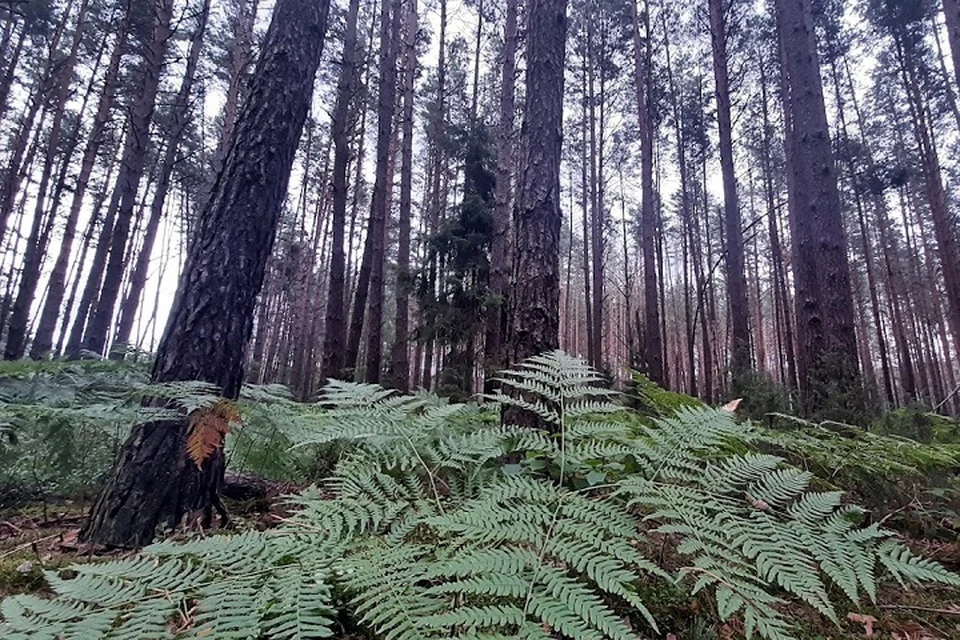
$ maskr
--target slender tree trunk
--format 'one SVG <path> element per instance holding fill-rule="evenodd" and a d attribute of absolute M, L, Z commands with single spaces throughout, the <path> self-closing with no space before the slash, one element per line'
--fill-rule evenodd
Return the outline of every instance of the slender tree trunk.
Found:
<path fill-rule="evenodd" d="M 894 42 L 908 99 L 915 140 L 919 151 L 927 197 L 938 250 L 948 306 L 948 315 L 956 354 L 960 352 L 960 251 L 957 239 L 956 225 L 952 222 L 942 178 L 940 162 L 926 104 L 923 99 L 916 74 L 915 51 L 905 36 L 898 31 L 894 33 Z"/>
<path fill-rule="evenodd" d="M 414 90 L 417 63 L 416 44 L 418 17 L 416 0 L 406 7 L 406 23 L 403 42 L 404 48 L 402 114 L 402 136 L 397 268 L 395 324 L 395 335 L 391 357 L 391 368 L 394 386 L 405 393 L 410 388 L 409 333 L 409 293 L 411 285 L 410 258 L 410 247 L 412 203 Z"/>
<path fill-rule="evenodd" d="M 643 33 L 649 35 L 649 6 L 645 6 L 642 19 L 634 0 L 629 1 L 633 26 L 635 85 L 641 143 L 642 243 L 644 270 L 644 299 L 645 311 L 644 334 L 644 355 L 645 373 L 654 382 L 663 383 L 665 378 L 664 365 L 664 352 L 660 326 L 659 292 L 660 284 L 656 266 L 656 240 L 657 216 L 654 198 L 653 163 L 654 125 L 651 116 L 651 72 L 652 56 L 650 37 L 646 37 L 646 47 L 641 30 L 641 21 L 644 28 Z"/>
<path fill-rule="evenodd" d="M 236 0 L 237 13 L 233 18 L 233 46 L 230 52 L 229 73 L 222 117 L 222 128 L 214 156 L 214 175 L 219 173 L 230 145 L 233 140 L 236 121 L 245 96 L 245 80 L 248 69 L 253 60 L 253 48 L 254 30 L 259 0 Z"/>
<path fill-rule="evenodd" d="M 396 97 L 397 72 L 396 67 L 401 24 L 401 0 L 383 1 L 381 32 L 380 73 L 378 111 L 377 167 L 368 228 L 367 243 L 370 249 L 369 287 L 365 293 L 358 288 L 357 303 L 367 297 L 366 316 L 368 334 L 365 357 L 364 378 L 367 382 L 376 383 L 380 381 L 381 369 L 384 290 L 386 232 L 390 209 L 390 194 L 393 184 L 391 147 Z M 364 316 L 362 309 L 359 314 L 361 320 Z"/>
<path fill-rule="evenodd" d="M 514 141 L 513 137 L 516 88 L 517 25 L 518 21 L 517 0 L 506 0 L 503 57 L 501 71 L 501 86 L 499 100 L 499 112 L 497 160 L 497 182 L 495 192 L 494 228 L 491 249 L 491 263 L 489 292 L 493 302 L 488 306 L 485 345 L 485 365 L 489 374 L 505 365 L 503 340 L 506 329 L 506 310 L 508 305 L 511 256 L 510 251 L 511 184 L 513 169 Z"/>
<path fill-rule="evenodd" d="M 85 28 L 88 0 L 81 0 L 77 15 L 71 46 L 66 59 L 57 63 L 53 80 L 55 89 L 52 123 L 46 142 L 46 150 L 39 183 L 34 199 L 34 220 L 25 252 L 20 287 L 12 308 L 4 354 L 5 360 L 16 360 L 24 355 L 26 344 L 30 312 L 36 292 L 45 251 L 46 242 L 40 238 L 41 222 L 44 218 L 47 190 L 59 150 L 67 101 L 70 96 L 73 73 Z M 55 211 L 57 202 L 51 208 L 51 217 Z M 62 162 L 69 162 L 68 156 Z"/>
<path fill-rule="evenodd" d="M 335 105 L 331 123 L 331 135 L 334 146 L 334 160 L 332 182 L 332 239 L 321 375 L 323 379 L 335 378 L 343 375 L 346 325 L 345 308 L 346 257 L 344 247 L 344 240 L 348 191 L 347 174 L 350 151 L 349 140 L 353 112 L 351 108 L 357 91 L 357 26 L 360 0 L 350 0 L 344 34 L 343 55 Z"/>
<path fill-rule="evenodd" d="M 510 339 L 512 362 L 559 347 L 559 246 L 561 223 L 560 161 L 561 155 L 565 41 L 567 29 L 566 0 L 531 0 L 527 6 L 526 57 L 527 62 L 525 104 L 521 134 L 520 173 L 517 202 L 514 217 L 516 231 L 513 294 L 510 303 Z"/>
<path fill-rule="evenodd" d="M 91 351 L 101 353 L 106 349 L 123 278 L 125 261 L 128 257 L 128 244 L 138 190 L 146 167 L 146 159 L 150 143 L 150 125 L 153 118 L 160 79 L 169 42 L 172 36 L 171 21 L 173 10 L 173 0 L 155 0 L 155 19 L 152 39 L 146 46 L 143 55 L 143 75 L 138 94 L 133 104 L 116 189 L 121 191 L 102 286 L 91 320 L 84 337 L 84 347 Z"/>
<path fill-rule="evenodd" d="M 960 91 L 960 0 L 942 0 L 943 7 L 948 35 L 948 38 L 954 70 L 954 79 L 957 84 L 958 91 Z"/>
<path fill-rule="evenodd" d="M 726 242 L 726 277 L 728 304 L 730 311 L 732 347 L 731 369 L 735 393 L 738 388 L 739 379 L 752 368 L 748 303 L 741 215 L 735 170 L 734 166 L 730 84 L 728 75 L 727 48 L 728 24 L 723 0 L 709 0 L 709 9 L 718 122 L 719 126 L 719 150 L 724 192 L 724 226 Z"/>
<path fill-rule="evenodd" d="M 278 0 L 246 103 L 238 119 L 236 140 L 229 150 L 210 199 L 201 215 L 168 324 L 153 367 L 152 382 L 200 380 L 217 386 L 225 398 L 237 398 L 243 378 L 243 357 L 252 328 L 257 296 L 261 287 L 294 157 L 311 99 L 315 74 L 321 59 L 329 4 L 327 0 Z M 225 465 L 222 447 L 199 465 L 188 459 L 185 445 L 188 432 L 187 417 L 137 425 L 121 450 L 114 473 L 93 507 L 90 521 L 81 533 L 84 541 L 111 546 L 138 546 L 151 542 L 161 521 L 175 527 L 188 510 L 203 508 L 209 521 L 211 505 L 221 505 L 217 496 Z"/>
<path fill-rule="evenodd" d="M 42 309 L 37 331 L 31 349 L 31 357 L 38 358 L 52 349 L 54 335 L 66 292 L 66 278 L 82 205 L 98 155 L 105 140 L 105 134 L 110 118 L 117 87 L 120 64 L 128 33 L 129 14 L 125 12 L 116 27 L 117 35 L 105 73 L 96 115 L 87 138 L 62 237 L 58 254 L 49 278 L 48 293 Z"/>
<path fill-rule="evenodd" d="M 795 299 L 800 349 L 800 387 L 808 413 L 838 413 L 855 420 L 863 412 L 863 404 L 853 312 L 853 301 L 846 239 L 837 184 L 837 173 L 832 155 L 814 32 L 810 0 L 777 0 L 777 16 L 788 92 L 783 98 L 790 115 L 787 137 L 793 159 L 788 168 L 793 177 L 790 197 L 794 203 L 790 210 L 793 241 Z"/>
<path fill-rule="evenodd" d="M 191 103 L 190 97 L 205 33 L 211 0 L 204 0 L 192 38 L 184 74 L 173 105 L 172 123 L 151 205 L 143 242 L 130 277 L 129 290 L 121 305 L 118 325 L 115 337 L 115 343 L 125 348 L 128 344 L 147 279 L 147 273 L 160 223 L 163 217 L 164 207 L 178 153 L 188 122 Z"/>
<path fill-rule="evenodd" d="M 8 160 L 9 164 L 0 187 L 0 241 L 6 238 L 7 222 L 16 205 L 17 197 L 20 193 L 20 184 L 26 173 L 25 168 L 30 166 L 29 158 L 26 162 L 24 158 L 37 116 L 46 104 L 58 66 L 57 54 L 60 41 L 70 14 L 71 5 L 69 2 L 63 9 L 61 18 L 57 23 L 49 41 L 48 52 L 42 69 L 38 76 L 27 102 L 26 112 L 23 117 Z"/>

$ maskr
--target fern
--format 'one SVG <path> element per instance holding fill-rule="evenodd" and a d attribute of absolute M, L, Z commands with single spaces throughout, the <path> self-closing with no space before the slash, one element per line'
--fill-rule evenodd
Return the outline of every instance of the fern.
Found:
<path fill-rule="evenodd" d="M 315 405 L 297 405 L 278 389 L 252 388 L 239 409 L 267 425 L 269 413 L 279 421 L 272 426 L 295 455 L 323 453 L 332 459 L 332 471 L 324 483 L 290 498 L 293 513 L 277 530 L 156 544 L 132 558 L 79 566 L 47 577 L 55 599 L 18 596 L 2 601 L 3 637 L 163 638 L 176 637 L 308 638 L 333 636 L 335 618 L 345 615 L 371 637 L 389 639 L 597 638 L 631 639 L 660 633 L 662 611 L 646 598 L 650 585 L 683 586 L 692 597 L 710 598 L 719 620 L 740 619 L 746 635 L 779 640 L 795 637 L 783 605 L 799 601 L 837 622 L 837 599 L 876 601 L 879 583 L 886 575 L 905 584 L 931 582 L 959 585 L 960 579 L 933 561 L 912 554 L 889 530 L 862 524 L 864 514 L 837 491 L 811 491 L 814 472 L 792 466 L 781 452 L 797 439 L 770 446 L 774 436 L 753 425 L 735 423 L 729 414 L 686 402 L 654 419 L 628 411 L 584 362 L 555 351 L 527 361 L 500 376 L 501 389 L 483 406 L 451 404 L 427 395 L 403 396 L 372 385 L 331 382 Z M 500 423 L 492 412 L 507 406 L 533 411 L 551 426 L 550 432 Z M 661 565 L 659 547 L 684 560 L 679 569 Z"/>

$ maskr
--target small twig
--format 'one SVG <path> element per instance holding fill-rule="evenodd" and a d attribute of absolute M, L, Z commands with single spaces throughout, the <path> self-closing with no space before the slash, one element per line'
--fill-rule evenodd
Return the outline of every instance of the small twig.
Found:
<path fill-rule="evenodd" d="M 0 559 L 12 556 L 19 552 L 32 547 L 39 543 L 55 538 L 60 535 L 60 532 L 24 543 L 7 551 L 0 555 Z"/>
<path fill-rule="evenodd" d="M 948 394 L 943 400 L 934 407 L 933 411 L 936 412 L 942 407 L 954 396 L 960 393 L 960 385 L 959 385 Z"/>
<path fill-rule="evenodd" d="M 910 502 L 884 516 L 878 523 L 878 526 L 882 526 L 891 518 L 897 514 L 915 506 L 921 506 L 915 496 Z"/>
<path fill-rule="evenodd" d="M 945 609 L 919 606 L 895 604 L 889 605 L 879 605 L 879 609 L 903 609 L 921 611 L 947 615 L 960 616 L 960 608 L 954 609 Z"/>
<path fill-rule="evenodd" d="M 0 521 L 0 525 L 3 525 L 8 527 L 17 534 L 22 534 L 24 530 L 8 521 Z"/>

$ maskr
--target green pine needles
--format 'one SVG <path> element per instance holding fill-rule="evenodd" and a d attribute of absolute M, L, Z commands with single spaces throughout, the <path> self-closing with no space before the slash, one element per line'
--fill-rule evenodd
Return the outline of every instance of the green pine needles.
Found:
<path fill-rule="evenodd" d="M 318 405 L 302 411 L 284 411 L 285 436 L 295 447 L 337 452 L 338 462 L 326 485 L 295 496 L 295 514 L 278 529 L 152 545 L 134 558 L 78 566 L 46 577 L 56 597 L 15 596 L 2 601 L 3 638 L 324 638 L 354 631 L 385 640 L 530 638 L 627 639 L 661 637 L 667 630 L 650 595 L 653 586 L 685 589 L 720 620 L 741 620 L 746 636 L 782 640 L 795 637 L 784 606 L 801 602 L 837 623 L 839 607 L 877 600 L 878 582 L 887 576 L 906 585 L 930 581 L 960 586 L 960 578 L 934 562 L 915 555 L 837 492 L 810 491 L 811 475 L 772 455 L 746 451 L 754 433 L 726 412 L 684 405 L 673 415 L 648 422 L 621 406 L 596 373 L 577 359 L 556 351 L 536 357 L 501 375 L 501 389 L 479 405 L 449 404 L 427 395 L 401 396 L 375 386 L 336 382 L 328 386 Z M 491 409 L 512 406 L 537 415 L 549 430 L 505 424 L 491 418 Z"/>

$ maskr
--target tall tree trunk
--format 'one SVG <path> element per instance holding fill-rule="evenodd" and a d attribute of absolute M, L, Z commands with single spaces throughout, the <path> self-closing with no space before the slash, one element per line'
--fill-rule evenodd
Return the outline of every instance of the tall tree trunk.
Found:
<path fill-rule="evenodd" d="M 641 180 L 642 202 L 641 218 L 642 230 L 642 248 L 644 268 L 644 371 L 653 382 L 664 383 L 664 352 L 660 324 L 659 293 L 660 284 L 656 266 L 656 242 L 657 214 L 654 199 L 653 163 L 654 125 L 651 115 L 651 92 L 652 56 L 649 23 L 649 5 L 645 5 L 642 17 L 636 6 L 636 0 L 629 0 L 633 31 L 636 100 L 641 143 Z M 647 35 L 645 46 L 643 34 Z"/>
<path fill-rule="evenodd" d="M 955 351 L 960 355 L 960 250 L 958 246 L 956 226 L 951 220 L 934 133 L 930 124 L 928 108 L 923 98 L 917 75 L 916 52 L 911 42 L 902 31 L 902 25 L 894 32 L 894 43 L 909 104 L 914 136 L 919 152 L 926 191 L 948 302 L 948 314 Z"/>
<path fill-rule="evenodd" d="M 178 153 L 188 122 L 191 103 L 190 98 L 201 51 L 210 7 L 210 0 L 205 0 L 197 17 L 196 26 L 192 37 L 185 70 L 173 106 L 172 122 L 160 168 L 160 174 L 155 188 L 143 241 L 130 278 L 129 290 L 121 305 L 119 320 L 115 336 L 115 343 L 125 348 L 129 343 L 131 333 L 146 283 L 148 269 L 160 223 L 163 217 L 164 207 Z"/>
<path fill-rule="evenodd" d="M 735 394 L 740 378 L 752 368 L 748 303 L 741 215 L 734 164 L 730 86 L 728 72 L 728 26 L 724 0 L 709 0 L 709 10 L 719 134 L 719 148 L 724 196 L 724 227 L 726 242 L 726 282 L 731 324 L 731 369 Z"/>
<path fill-rule="evenodd" d="M 127 38 L 129 25 L 129 14 L 126 10 L 116 26 L 116 38 L 105 73 L 96 114 L 88 135 L 63 232 L 58 254 L 49 278 L 48 293 L 42 309 L 38 326 L 31 349 L 31 357 L 38 358 L 53 349 L 53 339 L 63 303 L 66 289 L 66 278 L 82 205 L 98 155 L 105 140 L 105 133 L 111 117 L 111 113 L 118 83 L 120 64 Z"/>
<path fill-rule="evenodd" d="M 954 80 L 956 81 L 958 91 L 960 91 L 960 0 L 942 0 L 943 7 L 948 35 L 948 38 L 954 70 Z"/>
<path fill-rule="evenodd" d="M 172 36 L 171 23 L 173 9 L 173 0 L 156 0 L 152 40 L 146 45 L 143 55 L 143 74 L 138 94 L 133 104 L 116 189 L 121 192 L 110 242 L 109 256 L 99 297 L 84 338 L 84 347 L 91 351 L 101 353 L 106 349 L 123 278 L 125 261 L 128 257 L 128 244 L 138 190 L 146 167 L 146 160 L 150 142 L 150 126 L 154 115 L 156 99 L 169 42 Z"/>
<path fill-rule="evenodd" d="M 378 122 L 375 180 L 367 231 L 354 300 L 347 350 L 347 369 L 356 367 L 365 321 L 368 329 L 365 365 L 374 365 L 375 371 L 365 370 L 364 377 L 369 382 L 378 382 L 380 374 L 383 286 L 385 239 L 390 183 L 389 166 L 396 87 L 396 55 L 393 44 L 400 25 L 399 4 L 396 0 L 384 0 L 381 8 L 380 27 Z M 390 19 L 393 14 L 397 14 L 395 20 Z"/>
<path fill-rule="evenodd" d="M 489 290 L 493 302 L 488 307 L 485 343 L 485 364 L 488 374 L 504 366 L 503 340 L 506 327 L 506 311 L 508 304 L 511 255 L 510 251 L 511 183 L 513 169 L 514 141 L 513 137 L 516 88 L 515 80 L 518 31 L 517 0 L 506 0 L 506 8 L 504 28 L 504 47 L 502 53 L 501 82 L 499 101 L 499 116 L 497 148 L 497 181 L 495 191 L 494 227 L 491 248 L 491 264 Z"/>
<path fill-rule="evenodd" d="M 364 371 L 364 380 L 371 383 L 380 382 L 381 368 L 386 234 L 393 177 L 391 150 L 396 97 L 398 44 L 401 24 L 402 0 L 384 0 L 382 9 L 379 92 L 378 97 L 378 124 L 376 173 L 366 242 L 369 252 L 368 287 L 358 288 L 354 311 L 361 319 L 366 318 L 367 330 L 367 340 Z M 367 304 L 360 305 L 361 300 Z"/>
<path fill-rule="evenodd" d="M 219 173 L 230 145 L 233 140 L 236 121 L 245 96 L 246 73 L 253 60 L 253 48 L 254 30 L 259 0 L 234 0 L 237 13 L 233 18 L 233 44 L 230 54 L 228 78 L 222 118 L 222 128 L 214 155 L 214 175 Z"/>
<path fill-rule="evenodd" d="M 788 146 L 793 156 L 788 168 L 793 178 L 789 195 L 794 202 L 790 210 L 793 246 L 795 297 L 800 354 L 799 361 L 800 386 L 807 413 L 837 414 L 854 420 L 862 414 L 863 402 L 853 310 L 853 300 L 845 230 L 843 224 L 835 164 L 832 156 L 811 9 L 810 0 L 777 0 L 777 15 L 787 90 L 784 101 L 790 115 L 790 125 L 787 129 Z"/>
<path fill-rule="evenodd" d="M 35 84 L 27 101 L 26 112 L 21 120 L 8 161 L 9 165 L 0 186 L 0 242 L 6 237 L 8 219 L 15 207 L 22 180 L 26 173 L 25 168 L 31 164 L 24 158 L 37 116 L 48 101 L 48 96 L 57 72 L 58 65 L 57 54 L 60 41 L 70 14 L 71 5 L 69 2 L 63 9 L 62 14 L 49 40 L 48 51 L 43 67 L 36 79 Z"/>
<path fill-rule="evenodd" d="M 410 258 L 410 246 L 412 203 L 414 90 L 417 63 L 416 42 L 418 19 L 417 0 L 413 0 L 407 8 L 406 23 L 403 42 L 404 48 L 402 114 L 402 136 L 397 268 L 395 324 L 395 334 L 391 358 L 391 368 L 394 387 L 405 392 L 410 389 L 409 333 L 409 293 L 411 285 Z"/>
<path fill-rule="evenodd" d="M 338 82 L 336 102 L 331 122 L 331 135 L 334 146 L 334 158 L 332 182 L 332 239 L 325 321 L 323 353 L 320 376 L 325 379 L 343 376 L 345 350 L 346 314 L 345 286 L 346 280 L 346 260 L 344 244 L 348 190 L 347 177 L 350 152 L 349 143 L 351 124 L 354 114 L 351 108 L 357 91 L 357 28 L 360 0 L 350 0 L 344 34 L 340 76 Z"/>
<path fill-rule="evenodd" d="M 153 367 L 152 382 L 200 380 L 217 386 L 225 398 L 237 398 L 243 378 L 243 357 L 252 328 L 257 296 L 261 287 L 299 139 L 312 96 L 314 77 L 320 62 L 327 24 L 328 0 L 278 0 L 247 99 L 238 120 L 235 139 L 199 221 L 169 321 Z M 209 521 L 211 504 L 220 504 L 217 494 L 225 468 L 222 447 L 199 465 L 188 459 L 185 445 L 189 425 L 186 417 L 136 426 L 122 449 L 111 478 L 97 500 L 81 537 L 89 542 L 111 546 L 138 546 L 151 542 L 161 521 L 176 527 L 186 510 L 204 508 Z"/>
<path fill-rule="evenodd" d="M 524 112 L 521 134 L 520 174 L 514 219 L 516 232 L 513 292 L 510 302 L 510 339 L 512 362 L 559 347 L 559 247 L 561 223 L 560 161 L 561 155 L 565 41 L 567 29 L 567 0 L 531 0 L 527 6 L 526 85 Z"/>
<path fill-rule="evenodd" d="M 77 15 L 72 41 L 67 58 L 55 64 L 53 116 L 46 142 L 46 150 L 39 183 L 34 198 L 33 226 L 24 255 L 20 286 L 12 308 L 4 354 L 4 360 L 14 360 L 21 358 L 25 351 L 30 312 L 36 292 L 45 251 L 46 242 L 40 238 L 41 222 L 44 218 L 46 198 L 50 179 L 60 147 L 63 123 L 79 49 L 85 29 L 88 0 L 81 0 Z M 55 212 L 57 204 L 54 200 L 51 213 Z M 62 162 L 69 163 L 68 156 Z"/>

